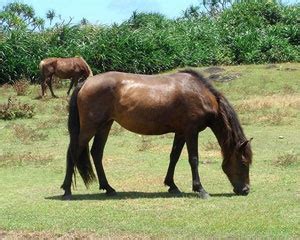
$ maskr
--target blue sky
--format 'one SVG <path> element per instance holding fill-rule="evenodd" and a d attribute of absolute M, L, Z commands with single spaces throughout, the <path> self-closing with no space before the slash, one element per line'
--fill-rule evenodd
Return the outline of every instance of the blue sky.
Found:
<path fill-rule="evenodd" d="M 146 12 L 159 12 L 170 18 L 174 18 L 180 16 L 185 9 L 191 5 L 198 5 L 202 0 L 19 0 L 19 2 L 25 3 L 31 5 L 35 9 L 36 13 L 39 17 L 45 18 L 46 12 L 49 10 L 55 10 L 56 14 L 60 14 L 62 18 L 67 20 L 71 17 L 73 18 L 72 22 L 77 23 L 84 17 L 90 22 L 96 24 L 105 24 L 120 23 L 129 18 L 134 10 Z M 11 0 L 0 0 L 0 10 L 5 5 L 13 1 Z M 300 0 L 286 0 L 282 2 L 296 3 Z"/>
<path fill-rule="evenodd" d="M 89 21 L 93 23 L 105 24 L 120 23 L 129 18 L 134 10 L 146 12 L 159 12 L 171 18 L 179 16 L 182 12 L 185 9 L 192 4 L 199 4 L 200 0 L 19 0 L 19 2 L 25 3 L 31 5 L 35 10 L 37 15 L 44 18 L 47 11 L 52 9 L 55 10 L 56 14 L 60 14 L 62 18 L 68 20 L 71 16 L 73 19 L 72 23 L 77 23 L 84 17 Z M 9 2 L 13 2 L 10 0 L 0 0 L 0 9 Z"/>

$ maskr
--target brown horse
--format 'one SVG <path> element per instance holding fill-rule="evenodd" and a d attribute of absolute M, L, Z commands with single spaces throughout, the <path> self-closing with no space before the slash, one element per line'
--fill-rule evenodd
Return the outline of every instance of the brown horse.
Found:
<path fill-rule="evenodd" d="M 142 75 L 117 72 L 107 72 L 87 79 L 84 84 L 74 90 L 70 102 L 68 126 L 70 137 L 70 142 L 67 154 L 67 166 L 65 178 L 62 187 L 65 191 L 63 199 L 71 199 L 71 193 L 72 176 L 76 166 L 86 185 L 95 179 L 90 160 L 88 142 L 94 137 L 91 153 L 99 180 L 100 189 L 106 190 L 106 194 L 115 194 L 115 190 L 110 186 L 105 175 L 102 163 L 103 150 L 113 121 L 115 121 L 128 130 L 139 134 L 156 135 L 174 132 L 175 136 L 170 156 L 170 161 L 164 184 L 169 186 L 169 193 L 181 193 L 173 180 L 175 167 L 185 143 L 187 147 L 192 174 L 192 188 L 202 199 L 209 196 L 201 184 L 198 169 L 198 134 L 207 127 L 211 128 L 217 139 L 222 150 L 223 158 L 222 168 L 234 188 L 234 192 L 239 195 L 246 195 L 250 192 L 249 183 L 249 169 L 252 159 L 252 153 L 249 140 L 247 140 L 234 110 L 224 96 L 220 93 L 200 74 L 192 70 L 186 70 L 174 74 L 154 75 Z"/>
<path fill-rule="evenodd" d="M 71 58 L 49 58 L 45 59 L 40 62 L 39 66 L 41 73 L 41 79 L 42 97 L 44 96 L 48 84 L 52 97 L 58 97 L 54 93 L 52 87 L 52 82 L 53 76 L 63 79 L 69 79 L 71 80 L 69 89 L 67 93 L 69 95 L 70 91 L 75 83 L 75 87 L 79 81 L 84 81 L 88 76 L 94 76 L 89 66 L 86 62 L 82 57 L 75 57 Z"/>

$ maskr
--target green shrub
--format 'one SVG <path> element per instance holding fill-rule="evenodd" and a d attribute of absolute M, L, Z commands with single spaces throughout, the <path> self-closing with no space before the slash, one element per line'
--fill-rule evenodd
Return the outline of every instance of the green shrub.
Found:
<path fill-rule="evenodd" d="M 300 14 L 299 7 L 295 6 L 284 7 L 275 1 L 270 1 L 264 0 L 262 1 L 245 1 L 238 4 L 234 4 L 232 8 L 228 9 L 223 12 L 218 20 L 218 25 L 222 44 L 228 45 L 233 54 L 233 63 L 260 63 L 275 62 L 298 61 L 300 60 L 299 55 L 299 27 L 297 27 L 297 14 Z"/>

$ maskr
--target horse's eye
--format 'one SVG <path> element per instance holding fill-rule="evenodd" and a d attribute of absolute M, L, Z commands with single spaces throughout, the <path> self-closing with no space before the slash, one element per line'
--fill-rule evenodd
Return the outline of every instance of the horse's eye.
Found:
<path fill-rule="evenodd" d="M 242 164 L 243 166 L 247 166 L 247 161 L 245 157 L 243 155 L 242 158 Z"/>

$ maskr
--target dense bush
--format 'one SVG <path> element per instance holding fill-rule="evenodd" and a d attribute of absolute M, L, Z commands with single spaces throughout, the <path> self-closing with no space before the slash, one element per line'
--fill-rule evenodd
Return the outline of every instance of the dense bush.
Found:
<path fill-rule="evenodd" d="M 273 2 L 267 1 L 245 1 L 241 3 L 233 5 L 233 7 L 224 11 L 221 15 L 218 21 L 221 43 L 227 46 L 231 49 L 233 63 L 258 63 L 275 62 L 296 61 L 300 60 L 299 52 L 300 36 L 300 31 L 297 18 L 300 13 L 300 7 L 283 6 Z"/>
<path fill-rule="evenodd" d="M 43 58 L 50 57 L 62 57 L 83 56 L 90 65 L 95 73 L 113 70 L 140 73 L 155 73 L 178 67 L 189 66 L 224 64 L 257 63 L 295 61 L 300 61 L 299 50 L 300 29 L 297 18 L 300 14 L 299 6 L 284 6 L 272 1 L 262 0 L 264 1 L 242 1 L 223 11 L 218 15 L 198 14 L 171 20 L 160 14 L 154 13 L 133 13 L 131 18 L 119 25 L 106 26 L 94 25 L 79 25 L 71 26 L 67 24 L 63 24 L 40 31 L 32 31 L 21 29 L 15 29 L 8 31 L 3 31 L 0 35 L 0 83 L 11 82 L 24 76 L 34 81 L 38 81 L 39 74 L 38 65 Z"/>

